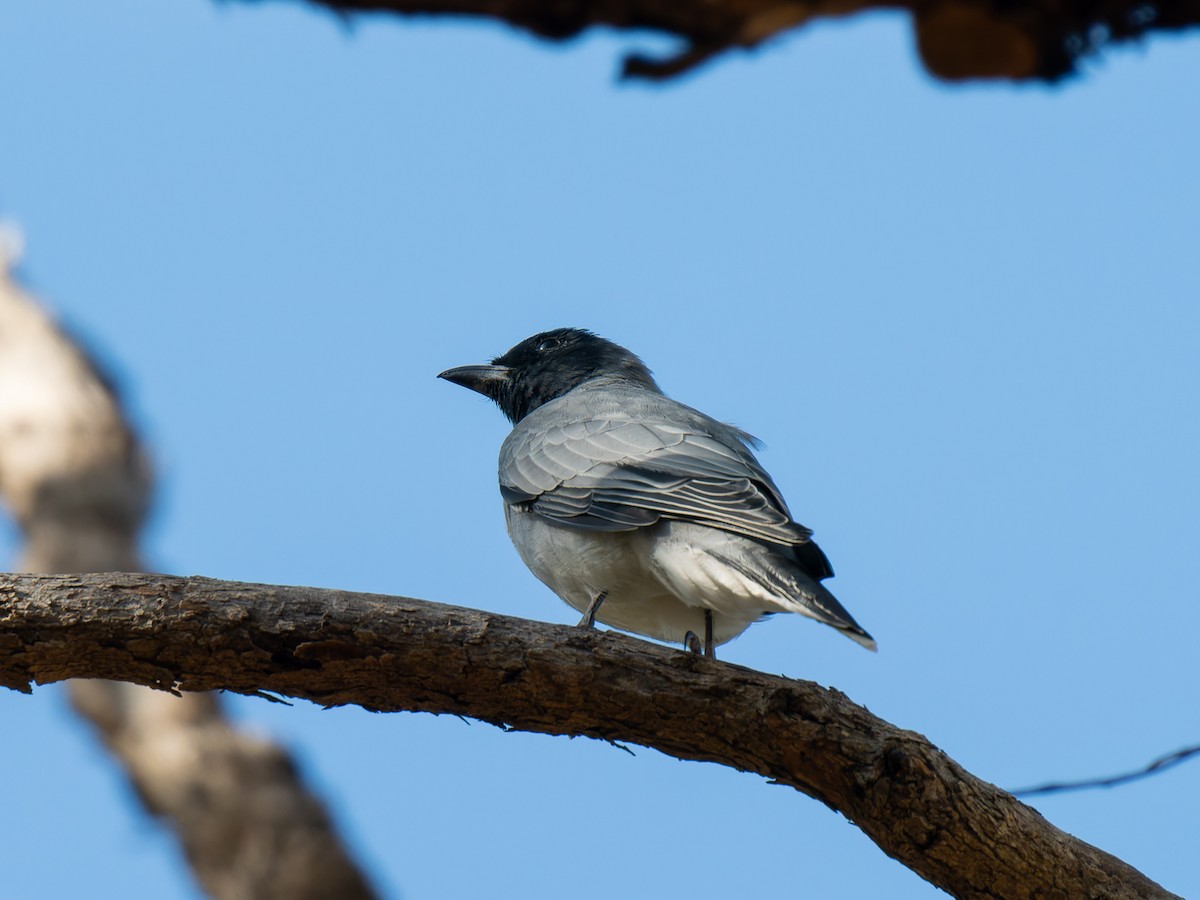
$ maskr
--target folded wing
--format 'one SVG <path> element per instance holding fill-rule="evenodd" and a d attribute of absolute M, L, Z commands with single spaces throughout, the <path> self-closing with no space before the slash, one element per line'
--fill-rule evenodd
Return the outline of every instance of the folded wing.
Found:
<path fill-rule="evenodd" d="M 636 420 L 615 416 L 514 431 L 502 449 L 500 463 L 501 490 L 507 502 L 526 504 L 535 512 L 565 526 L 604 531 L 626 531 L 650 525 L 663 518 L 690 521 L 775 544 L 792 545 L 818 570 L 829 568 L 817 545 L 808 543 L 811 531 L 793 520 L 774 482 L 758 463 L 738 432 L 712 421 L 687 408 L 675 406 L 692 419 L 684 422 Z"/>

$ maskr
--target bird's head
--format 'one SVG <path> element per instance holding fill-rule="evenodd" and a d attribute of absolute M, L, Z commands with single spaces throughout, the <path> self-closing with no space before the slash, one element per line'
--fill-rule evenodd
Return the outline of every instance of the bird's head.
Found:
<path fill-rule="evenodd" d="M 521 342 L 488 364 L 457 367 L 440 373 L 439 377 L 478 392 L 493 400 L 514 424 L 542 405 L 593 379 L 607 377 L 658 390 L 649 370 L 635 354 L 616 344 L 583 329 L 560 328 L 537 334 Z"/>

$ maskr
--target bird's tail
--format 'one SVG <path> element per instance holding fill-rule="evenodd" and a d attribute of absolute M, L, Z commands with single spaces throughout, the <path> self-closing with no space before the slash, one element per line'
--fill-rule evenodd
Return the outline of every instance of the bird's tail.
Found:
<path fill-rule="evenodd" d="M 873 652 L 877 650 L 877 643 L 868 632 L 862 628 L 831 592 L 819 582 L 804 577 L 799 596 L 795 598 L 797 605 L 801 607 L 798 611 L 834 628 L 860 645 Z"/>
<path fill-rule="evenodd" d="M 877 651 L 876 642 L 820 581 L 806 570 L 804 559 L 798 558 L 786 549 L 747 539 L 736 547 L 736 553 L 725 547 L 719 552 L 710 548 L 707 553 L 762 587 L 781 611 L 795 612 L 807 616 L 836 629 L 855 642 L 872 651 Z M 815 556 L 806 562 L 812 563 L 818 555 L 823 565 L 809 565 L 823 578 L 833 574 L 824 555 L 813 543 Z"/>

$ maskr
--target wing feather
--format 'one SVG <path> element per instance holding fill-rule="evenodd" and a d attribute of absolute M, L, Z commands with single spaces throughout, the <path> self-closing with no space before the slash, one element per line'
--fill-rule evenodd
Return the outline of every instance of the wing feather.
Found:
<path fill-rule="evenodd" d="M 533 511 L 566 526 L 605 531 L 634 530 L 664 518 L 691 521 L 778 544 L 801 545 L 808 541 L 811 531 L 795 522 L 773 481 L 753 456 L 742 435 L 686 407 L 660 397 L 667 414 L 661 421 L 614 412 L 606 416 L 588 416 L 564 421 L 560 411 L 555 421 L 534 421 L 556 404 L 548 404 L 523 421 L 503 444 L 500 462 L 501 489 L 506 502 L 528 504 Z"/>

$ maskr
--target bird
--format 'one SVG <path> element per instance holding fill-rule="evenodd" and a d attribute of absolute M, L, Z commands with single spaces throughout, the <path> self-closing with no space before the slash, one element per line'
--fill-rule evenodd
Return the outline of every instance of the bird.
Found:
<path fill-rule="evenodd" d="M 519 555 L 535 576 L 583 616 L 579 626 L 593 628 L 598 621 L 616 629 L 669 643 L 715 658 L 715 647 L 737 637 L 756 621 L 775 613 L 796 612 L 830 626 L 869 650 L 877 644 L 821 582 L 834 573 L 808 528 L 794 521 L 778 487 L 754 455 L 756 438 L 666 396 L 643 361 L 631 351 L 584 328 L 558 328 L 530 336 L 487 364 L 461 366 L 441 372 L 438 377 L 491 398 L 514 426 L 500 448 L 498 473 L 507 529 Z"/>

